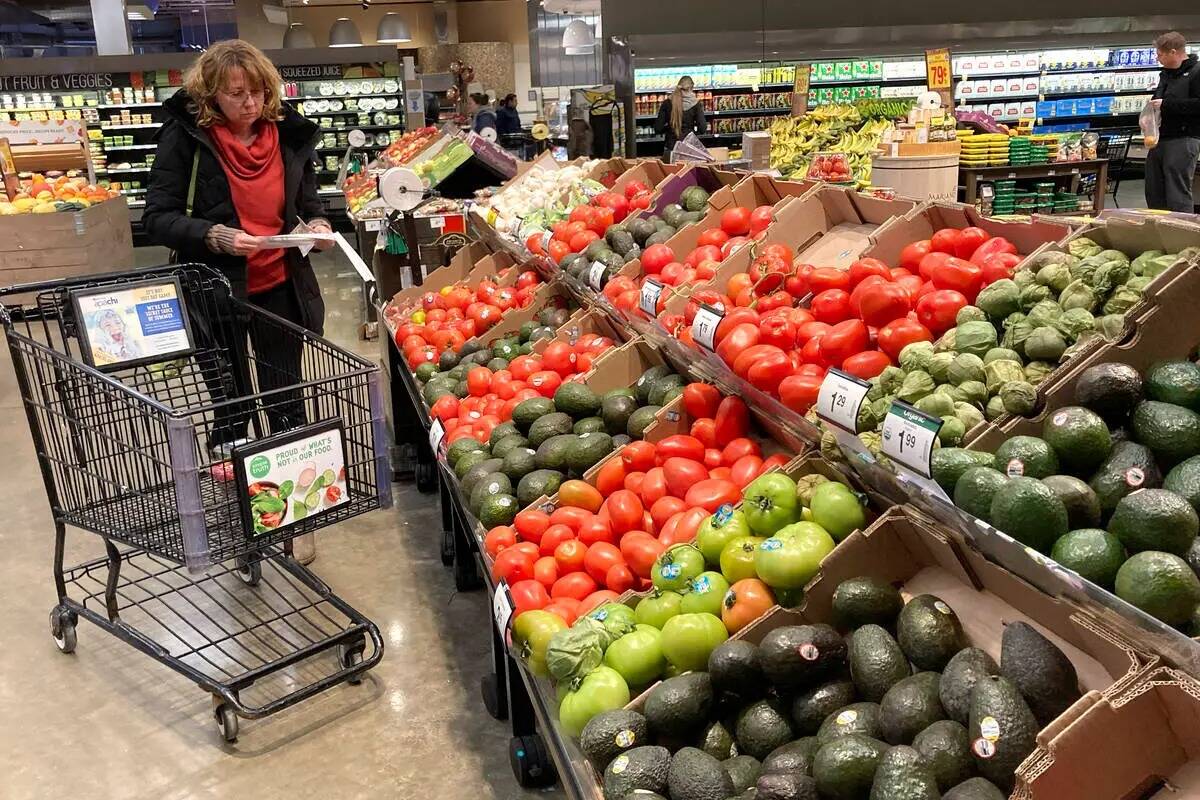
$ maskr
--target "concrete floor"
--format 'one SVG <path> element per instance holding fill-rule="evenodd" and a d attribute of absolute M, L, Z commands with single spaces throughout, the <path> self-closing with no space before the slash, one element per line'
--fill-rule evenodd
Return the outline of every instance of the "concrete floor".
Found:
<path fill-rule="evenodd" d="M 435 496 L 420 495 L 410 484 L 395 486 L 395 508 L 349 521 L 318 534 L 319 556 L 312 569 L 341 596 L 378 624 L 385 640 L 386 656 L 360 686 L 341 686 L 266 720 L 243 721 L 241 738 L 234 746 L 221 743 L 213 720 L 211 698 L 192 683 L 81 619 L 77 651 L 69 657 L 58 653 L 48 631 L 47 614 L 56 601 L 51 574 L 53 528 L 43 486 L 10 363 L 0 364 L 0 449 L 10 462 L 7 491 L 11 501 L 0 529 L 0 721 L 0 797 L 10 799 L 72 797 L 112 800 L 173 800 L 185 798 L 418 798 L 496 800 L 561 797 L 557 791 L 527 792 L 517 786 L 507 762 L 509 728 L 486 715 L 478 685 L 490 659 L 486 593 L 456 594 L 451 577 L 438 558 L 440 517 Z M 339 343 L 374 357 L 379 344 L 357 341 L 360 293 L 347 268 L 322 258 L 321 273 L 328 306 L 327 334 Z M 78 533 L 68 536 L 68 564 L 99 555 L 97 536 Z M 162 252 L 138 253 L 142 263 L 161 263 Z M 1 348 L 0 360 L 10 361 L 8 348 Z"/>

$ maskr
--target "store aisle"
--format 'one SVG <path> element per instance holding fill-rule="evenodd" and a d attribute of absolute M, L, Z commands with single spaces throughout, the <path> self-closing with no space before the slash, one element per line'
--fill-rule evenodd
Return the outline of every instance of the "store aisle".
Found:
<path fill-rule="evenodd" d="M 119 800 L 177 800 L 197 798 L 410 798 L 522 800 L 562 796 L 556 792 L 525 792 L 516 785 L 507 762 L 508 726 L 486 716 L 478 684 L 490 656 L 485 635 L 488 613 L 485 593 L 455 594 L 451 577 L 438 559 L 439 514 L 436 498 L 418 494 L 410 484 L 395 487 L 395 508 L 353 520 L 319 534 L 315 573 L 379 625 L 388 649 L 384 660 L 359 687 L 342 686 L 269 719 L 244 722 L 240 742 L 231 748 L 220 744 L 208 696 L 188 681 L 85 622 L 80 622 L 77 652 L 70 657 L 58 653 L 49 634 L 47 616 L 55 600 L 51 575 L 52 529 L 43 487 L 5 346 L 0 361 L 0 448 L 8 459 L 7 512 L 0 533 L 0 719 L 1 796 L 15 800 L 64 796 Z M 329 311 L 328 334 L 337 342 L 373 356 L 379 344 L 356 341 L 360 292 L 344 268 L 323 259 L 320 268 Z M 69 533 L 69 562 L 100 554 L 96 536 Z M 154 264 L 159 254 L 147 251 L 138 261 Z"/>

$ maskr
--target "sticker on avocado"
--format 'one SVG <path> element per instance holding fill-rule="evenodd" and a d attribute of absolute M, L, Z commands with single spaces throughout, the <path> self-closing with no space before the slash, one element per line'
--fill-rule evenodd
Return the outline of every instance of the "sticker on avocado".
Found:
<path fill-rule="evenodd" d="M 818 659 L 820 652 L 817 646 L 811 643 L 805 643 L 799 647 L 798 651 L 801 657 L 808 661 L 814 661 Z M 852 711 L 848 713 L 856 713 Z"/>
<path fill-rule="evenodd" d="M 1128 486 L 1132 488 L 1141 487 L 1145 479 L 1145 474 L 1142 469 L 1135 467 L 1131 467 L 1125 471 L 1125 481 Z"/>
<path fill-rule="evenodd" d="M 851 709 L 847 709 L 838 714 L 836 718 L 836 723 L 840 725 L 848 725 L 853 723 L 857 718 L 858 714 L 856 710 Z"/>
<path fill-rule="evenodd" d="M 1000 726 L 997 720 L 993 717 L 989 716 L 984 716 L 980 723 L 980 733 L 982 738 L 990 742 L 996 742 L 1000 736 Z"/>
<path fill-rule="evenodd" d="M 1008 478 L 1022 477 L 1025 472 L 1024 462 L 1018 458 L 1014 458 L 1009 460 L 1006 466 L 1006 474 Z"/>
<path fill-rule="evenodd" d="M 612 774 L 619 775 L 626 771 L 630 759 L 625 755 L 621 755 L 615 758 L 609 768 Z"/>
<path fill-rule="evenodd" d="M 990 759 L 996 753 L 996 744 L 983 738 L 978 738 L 972 744 L 972 749 L 975 755 L 984 759 Z"/>
<path fill-rule="evenodd" d="M 1065 424 L 1069 418 L 1069 413 L 1065 412 L 1060 412 L 1054 415 L 1051 422 L 1056 426 L 1060 426 Z"/>
<path fill-rule="evenodd" d="M 950 616 L 953 615 L 952 609 L 943 601 L 939 599 L 933 603 L 935 609 L 944 615 Z"/>
<path fill-rule="evenodd" d="M 614 738 L 614 743 L 619 747 L 626 748 L 630 747 L 635 743 L 636 739 L 635 733 L 631 730 L 625 729 L 617 733 Z"/>

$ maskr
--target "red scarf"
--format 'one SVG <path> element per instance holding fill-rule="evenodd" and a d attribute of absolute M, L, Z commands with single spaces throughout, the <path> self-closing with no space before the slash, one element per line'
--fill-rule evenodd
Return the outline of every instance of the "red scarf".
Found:
<path fill-rule="evenodd" d="M 284 223 L 284 169 L 279 147 L 278 128 L 274 123 L 259 123 L 255 140 L 246 147 L 226 125 L 214 125 L 209 130 L 230 186 L 232 201 L 243 231 L 254 236 L 269 236 L 281 234 Z M 247 290 L 249 294 L 262 293 L 287 281 L 285 254 L 283 249 L 264 249 L 247 256 Z"/>

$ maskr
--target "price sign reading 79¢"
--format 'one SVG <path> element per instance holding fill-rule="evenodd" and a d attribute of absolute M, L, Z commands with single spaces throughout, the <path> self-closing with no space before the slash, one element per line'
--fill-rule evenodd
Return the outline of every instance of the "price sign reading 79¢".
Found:
<path fill-rule="evenodd" d="M 940 95 L 943 107 L 947 108 L 951 107 L 951 88 L 952 76 L 950 55 L 948 49 L 944 48 L 926 50 L 927 83 L 929 91 L 936 92 Z"/>

